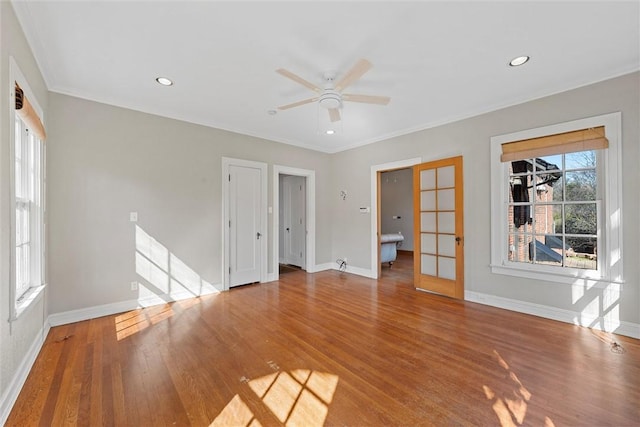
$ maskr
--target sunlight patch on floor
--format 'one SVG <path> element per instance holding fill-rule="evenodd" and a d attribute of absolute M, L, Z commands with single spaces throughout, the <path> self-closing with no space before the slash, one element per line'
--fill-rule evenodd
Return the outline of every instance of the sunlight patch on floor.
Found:
<path fill-rule="evenodd" d="M 482 386 L 486 398 L 492 402 L 492 408 L 498 418 L 501 427 L 514 427 L 523 425 L 527 414 L 528 404 L 532 398 L 532 394 L 522 383 L 506 361 L 502 358 L 498 352 L 494 350 L 494 356 L 499 366 L 509 374 L 504 378 L 508 379 L 506 384 L 499 384 L 493 389 L 486 385 Z M 545 417 L 545 427 L 554 427 L 554 423 L 549 417 Z"/>
<path fill-rule="evenodd" d="M 164 321 L 174 316 L 175 313 L 171 304 L 164 304 L 143 309 L 138 309 L 124 313 L 115 317 L 115 327 L 117 340 L 119 341 L 144 330 L 149 327 Z M 187 308 L 200 303 L 200 299 L 194 299 L 189 304 Z"/>
<path fill-rule="evenodd" d="M 278 372 L 255 379 L 246 381 L 251 391 L 261 399 L 261 403 L 282 423 L 288 427 L 299 426 L 311 427 L 324 425 L 338 382 L 338 376 L 326 373 L 302 369 L 298 369 L 288 372 Z M 262 425 L 248 406 L 238 394 L 234 397 L 209 426 L 255 426 Z"/>

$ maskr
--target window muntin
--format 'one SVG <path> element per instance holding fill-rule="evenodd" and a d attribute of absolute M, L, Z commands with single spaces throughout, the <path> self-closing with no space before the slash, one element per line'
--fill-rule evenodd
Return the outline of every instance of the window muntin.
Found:
<path fill-rule="evenodd" d="M 509 198 L 507 206 L 508 238 L 506 259 L 512 263 L 524 263 L 549 266 L 566 269 L 599 270 L 597 257 L 599 242 L 598 232 L 602 219 L 599 211 L 597 153 L 595 149 L 577 152 L 533 158 L 508 162 L 508 192 Z"/>

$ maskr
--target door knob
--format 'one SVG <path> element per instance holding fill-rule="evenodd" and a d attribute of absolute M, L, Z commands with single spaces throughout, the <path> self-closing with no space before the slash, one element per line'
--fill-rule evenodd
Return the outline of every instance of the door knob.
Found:
<path fill-rule="evenodd" d="M 287 226 L 286 231 L 289 232 L 290 230 L 289 226 L 288 228 Z"/>
<path fill-rule="evenodd" d="M 458 236 L 455 239 L 455 240 L 459 246 L 461 244 L 462 238 Z"/>
<path fill-rule="evenodd" d="M 259 232 L 256 233 L 257 239 L 260 239 L 261 235 L 261 233 Z"/>

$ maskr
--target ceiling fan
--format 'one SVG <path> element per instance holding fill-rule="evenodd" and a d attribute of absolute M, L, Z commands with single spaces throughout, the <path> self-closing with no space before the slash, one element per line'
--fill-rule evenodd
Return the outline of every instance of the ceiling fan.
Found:
<path fill-rule="evenodd" d="M 341 120 L 340 109 L 345 101 L 384 105 L 389 104 L 390 98 L 385 96 L 378 96 L 342 93 L 342 91 L 371 69 L 372 65 L 367 59 L 361 59 L 335 84 L 336 74 L 332 72 L 325 72 L 323 76 L 324 78 L 324 87 L 321 88 L 291 72 L 282 68 L 275 71 L 280 74 L 310 89 L 318 94 L 317 96 L 293 103 L 278 107 L 279 110 L 285 110 L 314 102 L 327 109 L 329 116 L 331 122 L 336 122 Z"/>

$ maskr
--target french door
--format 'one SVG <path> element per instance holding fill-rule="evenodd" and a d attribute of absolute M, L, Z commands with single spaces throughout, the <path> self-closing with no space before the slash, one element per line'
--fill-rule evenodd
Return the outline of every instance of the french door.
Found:
<path fill-rule="evenodd" d="M 460 299 L 464 299 L 464 257 L 462 156 L 420 164 L 413 167 L 414 193 L 414 284 L 416 288 Z"/>

